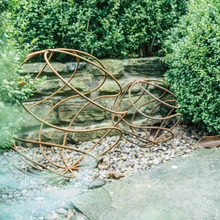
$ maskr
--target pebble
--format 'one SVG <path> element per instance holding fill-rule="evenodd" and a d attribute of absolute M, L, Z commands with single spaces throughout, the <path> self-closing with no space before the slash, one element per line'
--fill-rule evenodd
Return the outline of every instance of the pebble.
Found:
<path fill-rule="evenodd" d="M 93 180 L 89 179 L 91 180 L 86 180 L 85 179 L 84 184 L 88 186 L 93 182 Z"/>
<path fill-rule="evenodd" d="M 60 209 L 59 210 L 58 208 L 57 213 L 62 214 L 67 214 L 67 210 L 62 208 Z"/>
<path fill-rule="evenodd" d="M 35 220 L 40 219 L 44 220 L 49 219 L 67 219 L 67 213 L 72 204 L 67 200 L 62 200 L 44 196 L 43 191 L 52 190 L 56 191 L 61 190 L 76 190 L 80 193 L 89 190 L 108 184 L 109 180 L 107 176 L 111 172 L 117 171 L 122 173 L 126 176 L 151 168 L 181 155 L 186 156 L 198 147 L 194 146 L 197 141 L 195 133 L 199 133 L 200 137 L 205 135 L 195 127 L 186 126 L 184 127 L 178 126 L 173 130 L 177 135 L 172 139 L 166 142 L 162 142 L 159 146 L 154 146 L 150 148 L 142 148 L 137 145 L 129 143 L 126 139 L 122 138 L 118 145 L 104 155 L 99 158 L 100 162 L 98 168 L 85 169 L 74 171 L 76 177 L 69 179 L 61 177 L 52 180 L 48 179 L 40 179 L 22 173 L 16 169 L 8 169 L 7 172 L 9 178 L 19 185 L 15 187 L 6 187 L 0 188 L 0 204 L 11 205 L 0 211 L 0 217 L 2 212 L 7 212 L 12 215 L 12 219 L 19 219 Z M 49 164 L 41 155 L 41 149 L 36 148 L 18 148 L 21 152 L 29 156 L 33 159 L 40 161 L 44 165 L 54 169 L 53 165 Z M 104 137 L 103 143 L 97 145 L 90 153 L 94 155 L 98 155 L 115 143 L 118 137 Z M 53 161 L 62 165 L 60 148 L 43 147 L 48 156 L 50 156 Z M 10 150 L 5 154 L 12 160 L 18 160 L 17 165 L 34 173 L 39 171 L 30 167 L 25 163 L 19 159 L 18 155 L 14 151 Z M 65 158 L 68 164 L 72 164 L 83 154 L 72 151 L 68 151 Z M 88 220 L 85 216 L 73 207 L 72 211 L 74 215 L 72 218 L 76 220 Z M 80 150 L 85 150 L 92 146 L 99 140 L 92 140 L 91 142 L 81 143 L 77 146 Z M 0 154 L 0 166 L 6 166 L 7 162 L 4 157 Z M 92 158 L 85 156 L 83 161 L 85 162 Z M 192 138 L 190 130 L 194 130 L 193 134 L 195 138 Z M 132 140 L 137 144 L 137 140 Z M 179 136 L 178 131 L 183 137 Z M 145 136 L 142 132 L 141 136 Z M 8 207 L 14 207 L 9 209 Z"/>
<path fill-rule="evenodd" d="M 10 191 L 8 190 L 4 190 L 4 194 L 5 194 L 9 195 Z"/>
<path fill-rule="evenodd" d="M 7 195 L 3 194 L 2 197 L 3 199 L 7 199 L 9 197 Z"/>
<path fill-rule="evenodd" d="M 25 195 L 27 192 L 27 190 L 25 189 L 21 191 L 21 194 Z"/>
<path fill-rule="evenodd" d="M 94 180 L 94 181 L 90 183 L 89 188 L 89 189 L 94 188 L 96 188 L 102 186 L 106 184 L 106 181 L 98 179 Z"/>
<path fill-rule="evenodd" d="M 162 160 L 154 159 L 153 162 L 154 165 L 157 165 L 162 162 Z"/>
<path fill-rule="evenodd" d="M 131 152 L 131 149 L 129 148 L 127 148 L 123 151 L 128 154 Z"/>
<path fill-rule="evenodd" d="M 36 197 L 36 200 L 40 201 L 38 200 L 44 200 L 46 198 L 42 197 Z"/>
<path fill-rule="evenodd" d="M 45 220 L 53 220 L 54 219 L 52 215 L 50 214 L 48 214 L 45 218 Z"/>
<path fill-rule="evenodd" d="M 15 199 L 20 200 L 26 200 L 28 198 L 26 197 L 18 197 Z"/>

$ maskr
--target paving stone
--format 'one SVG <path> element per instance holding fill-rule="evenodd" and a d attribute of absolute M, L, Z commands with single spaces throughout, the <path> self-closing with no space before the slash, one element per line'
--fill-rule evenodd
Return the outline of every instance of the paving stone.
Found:
<path fill-rule="evenodd" d="M 220 150 L 213 151 L 209 149 L 199 149 L 186 157 L 180 157 L 161 165 L 146 171 L 139 172 L 133 176 L 119 180 L 95 190 L 82 194 L 73 204 L 91 220 L 106 219 L 134 220 L 133 219 L 153 220 L 166 219 L 164 220 L 187 219 L 220 219 L 220 204 L 219 199 L 220 189 L 218 184 L 220 179 L 219 164 Z M 175 165 L 176 169 L 171 168 Z"/>

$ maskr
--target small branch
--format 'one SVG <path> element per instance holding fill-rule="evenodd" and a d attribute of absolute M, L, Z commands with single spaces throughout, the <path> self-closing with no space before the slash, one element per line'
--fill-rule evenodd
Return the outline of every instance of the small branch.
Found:
<path fill-rule="evenodd" d="M 60 1 L 60 8 L 61 18 L 62 16 L 62 1 Z"/>
<path fill-rule="evenodd" d="M 149 50 L 150 55 L 152 55 L 152 51 L 154 42 L 156 37 L 156 34 L 155 34 L 152 41 L 150 48 L 150 52 Z"/>
<path fill-rule="evenodd" d="M 86 36 L 88 33 L 88 32 L 90 21 L 90 17 L 88 20 L 86 31 Z"/>

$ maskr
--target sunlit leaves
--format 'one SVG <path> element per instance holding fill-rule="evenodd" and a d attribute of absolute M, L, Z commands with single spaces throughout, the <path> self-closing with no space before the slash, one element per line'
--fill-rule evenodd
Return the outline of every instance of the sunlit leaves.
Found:
<path fill-rule="evenodd" d="M 178 110 L 183 114 L 183 118 L 187 121 L 196 123 L 201 127 L 206 129 L 210 132 L 219 133 L 220 129 L 220 85 L 219 83 L 220 73 L 220 5 L 219 1 L 209 0 L 202 1 L 198 0 L 191 0 L 188 13 L 180 19 L 180 21 L 176 28 L 171 29 L 171 34 L 165 44 L 165 50 L 167 54 L 166 59 L 169 69 L 166 73 L 166 80 L 178 98 L 178 102 L 182 107 Z"/>
<path fill-rule="evenodd" d="M 140 48 L 145 47 L 148 52 L 150 56 L 151 45 L 153 41 L 153 53 L 159 50 L 164 39 L 168 34 L 170 29 L 178 20 L 181 15 L 185 12 L 187 0 L 111 0 L 113 1 L 105 0 L 100 1 L 90 0 L 84 1 L 80 0 L 68 1 L 62 1 L 58 0 L 50 1 L 38 0 L 26 1 L 22 0 L 19 5 L 20 7 L 17 11 L 20 18 L 24 18 L 29 22 L 24 42 L 30 42 L 35 38 L 40 39 L 35 42 L 38 50 L 49 48 L 72 48 L 82 50 L 86 52 L 91 53 L 99 58 L 125 58 L 138 56 Z M 57 59 L 60 61 L 67 61 L 61 56 Z"/>

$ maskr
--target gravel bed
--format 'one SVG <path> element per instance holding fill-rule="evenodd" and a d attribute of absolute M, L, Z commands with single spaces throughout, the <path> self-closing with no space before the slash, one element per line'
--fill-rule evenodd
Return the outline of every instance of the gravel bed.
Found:
<path fill-rule="evenodd" d="M 50 179 L 37 178 L 33 176 L 27 175 L 13 167 L 14 164 L 33 173 L 40 173 L 32 168 L 20 159 L 20 157 L 13 150 L 9 150 L 6 154 L 12 163 L 8 165 L 7 161 L 3 155 L 0 155 L 0 174 L 8 180 L 4 183 L 0 183 L 0 218 L 5 220 L 10 219 L 22 220 L 27 219 L 29 220 L 42 219 L 48 220 L 53 219 L 66 219 L 85 220 L 88 218 L 75 209 L 74 205 L 70 200 L 68 193 L 62 192 L 70 192 L 77 195 L 85 191 L 90 190 L 116 180 L 108 177 L 110 172 L 119 172 L 126 176 L 132 175 L 142 170 L 146 170 L 179 156 L 188 154 L 197 149 L 196 142 L 202 137 L 207 136 L 207 133 L 199 131 L 195 126 L 180 125 L 172 130 L 176 135 L 169 141 L 162 143 L 158 146 L 154 146 L 150 148 L 143 148 L 129 142 L 122 138 L 118 145 L 104 155 L 100 157 L 100 161 L 97 167 L 75 171 L 76 177 L 71 179 L 61 177 Z M 19 147 L 19 150 L 31 158 L 34 159 L 52 169 L 56 168 L 47 162 L 43 157 L 39 148 L 27 148 Z M 44 147 L 45 154 L 53 161 L 61 165 L 63 164 L 61 156 L 61 148 L 52 147 Z M 118 137 L 106 137 L 103 141 L 92 150 L 90 154 L 98 155 L 114 143 Z M 73 163 L 82 154 L 69 150 L 65 150 L 66 160 L 69 165 Z M 96 140 L 92 140 L 78 145 L 68 145 L 84 150 L 88 149 L 94 144 Z M 90 156 L 82 160 L 86 161 Z"/>

